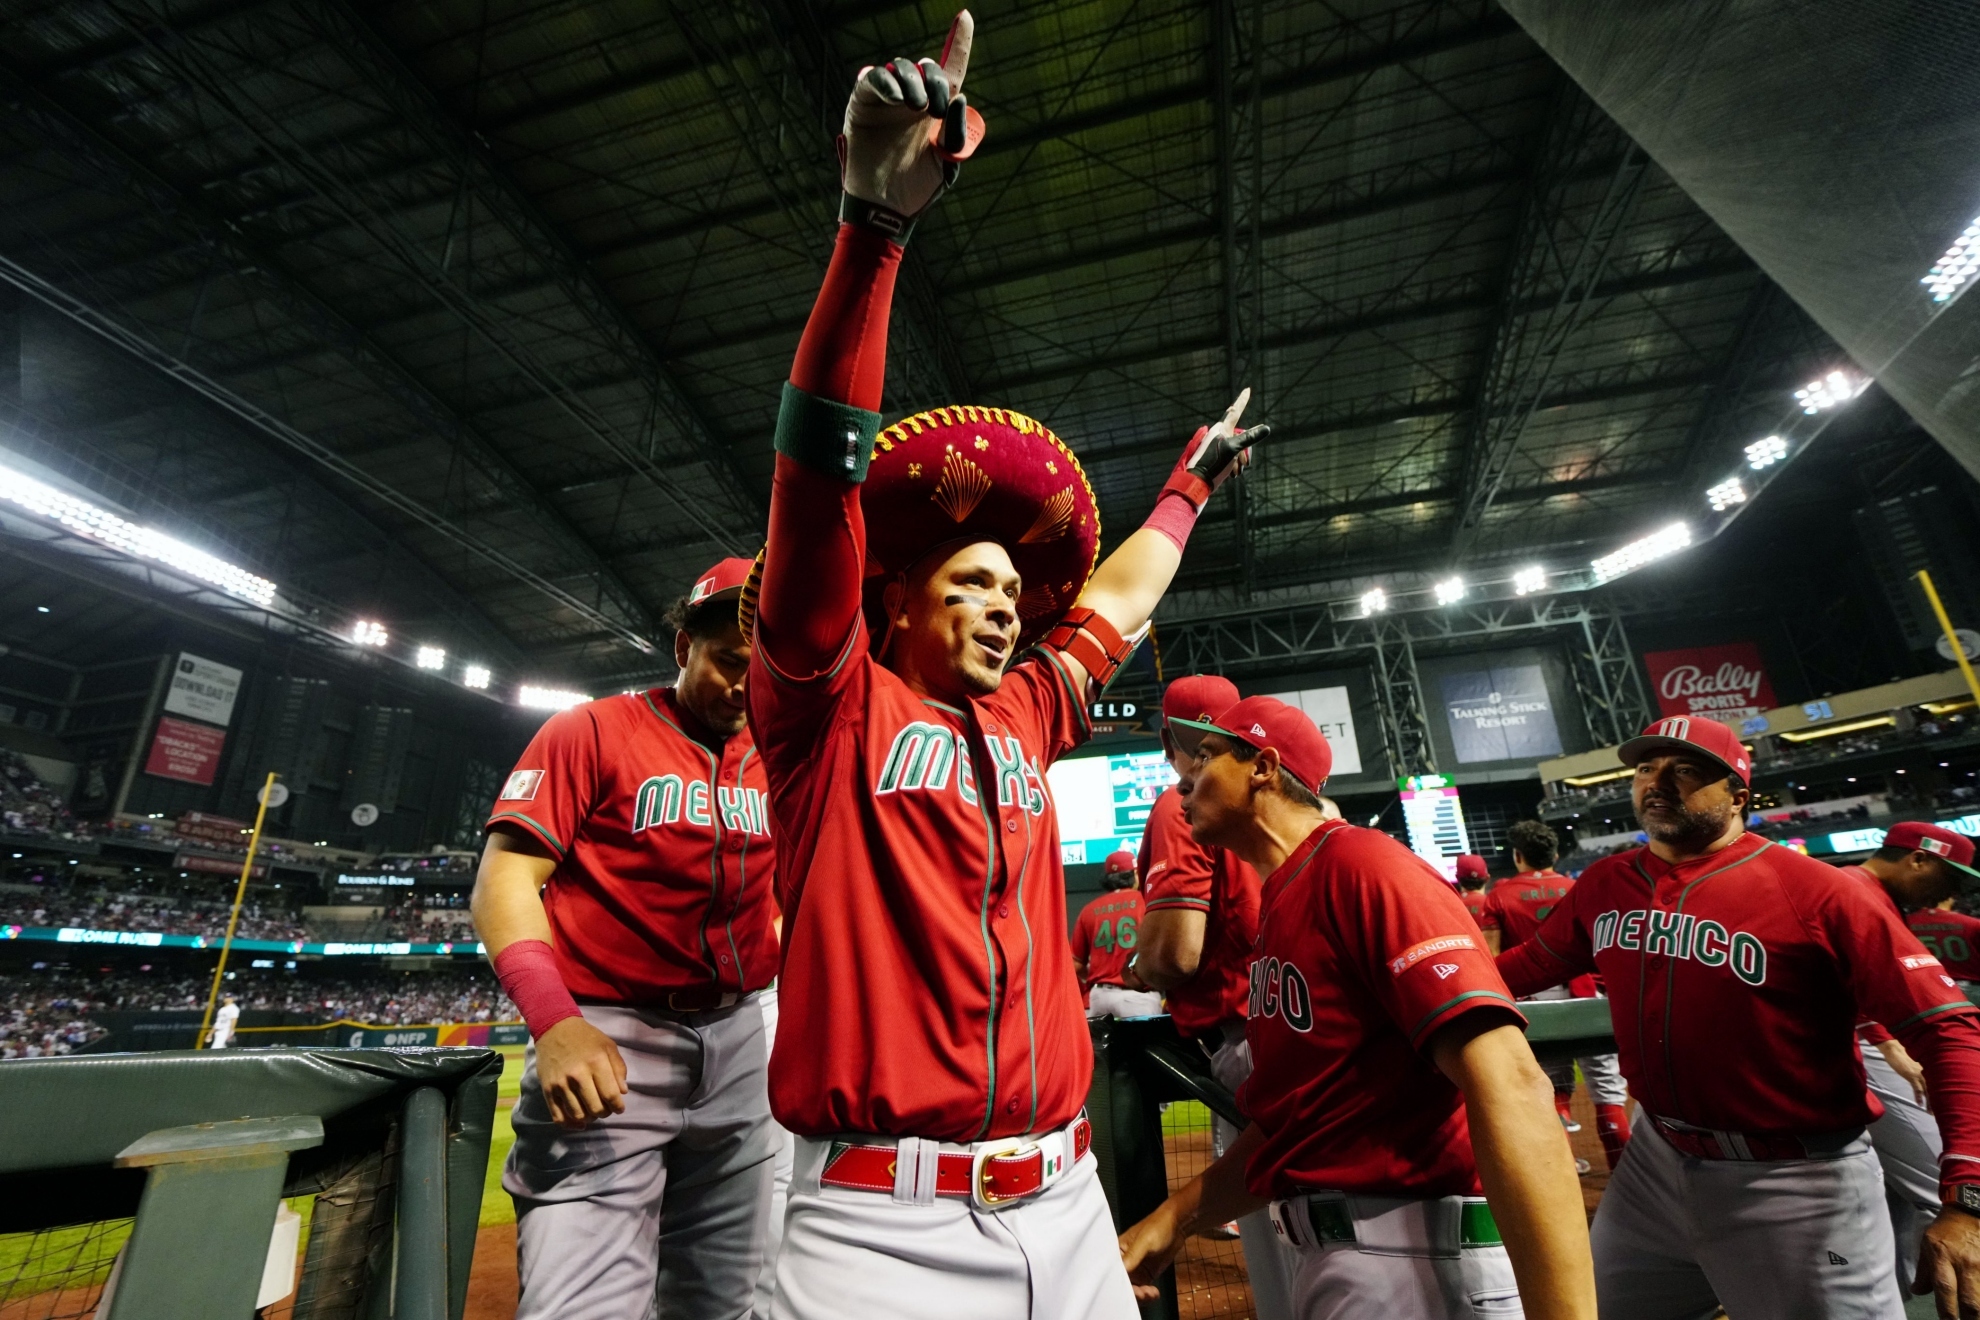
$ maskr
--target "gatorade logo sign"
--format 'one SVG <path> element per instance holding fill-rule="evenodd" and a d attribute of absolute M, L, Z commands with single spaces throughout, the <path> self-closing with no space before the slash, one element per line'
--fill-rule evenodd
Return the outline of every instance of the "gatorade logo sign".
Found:
<path fill-rule="evenodd" d="M 1767 980 L 1767 950 L 1759 938 L 1747 932 L 1730 930 L 1719 922 L 1673 911 L 1641 910 L 1626 911 L 1612 910 L 1597 917 L 1592 925 L 1592 953 L 1614 948 L 1693 961 L 1710 968 L 1727 967 L 1740 982 L 1757 987 Z"/>

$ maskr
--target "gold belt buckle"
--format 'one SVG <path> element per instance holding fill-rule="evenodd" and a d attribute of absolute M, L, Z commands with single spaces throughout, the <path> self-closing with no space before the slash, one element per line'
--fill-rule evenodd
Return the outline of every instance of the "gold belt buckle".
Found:
<path fill-rule="evenodd" d="M 980 1210 L 994 1212 L 1024 1198 L 1016 1195 L 1002 1196 L 991 1190 L 989 1183 L 991 1175 L 989 1165 L 991 1159 L 1004 1157 L 1030 1147 L 1035 1149 L 1036 1144 L 1021 1137 L 1000 1139 L 985 1143 L 972 1154 L 970 1197 L 973 1205 Z"/>

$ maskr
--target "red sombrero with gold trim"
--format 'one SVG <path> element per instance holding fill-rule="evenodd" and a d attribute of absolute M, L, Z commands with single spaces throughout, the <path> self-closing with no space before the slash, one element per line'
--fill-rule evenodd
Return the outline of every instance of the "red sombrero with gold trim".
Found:
<path fill-rule="evenodd" d="M 869 633 L 876 643 L 886 635 L 883 589 L 935 549 L 989 540 L 1004 547 L 1024 583 L 1019 599 L 1020 649 L 1039 640 L 1072 606 L 1096 567 L 1100 537 L 1097 501 L 1081 465 L 1065 443 L 1039 421 L 1011 410 L 960 405 L 932 409 L 904 419 L 878 433 L 861 496 L 867 534 L 864 605 Z M 762 562 L 760 553 L 740 603 L 746 636 L 751 632 Z"/>
<path fill-rule="evenodd" d="M 865 604 L 869 632 L 877 639 L 885 633 L 886 616 L 880 598 L 883 588 L 937 548 L 987 541 L 1004 546 L 1021 578 L 1019 649 L 1038 640 L 1074 603 L 1096 566 L 1100 533 L 1097 502 L 1079 460 L 1058 436 L 1037 420 L 1007 409 L 951 405 L 916 414 L 880 431 L 861 497 L 867 532 Z"/>

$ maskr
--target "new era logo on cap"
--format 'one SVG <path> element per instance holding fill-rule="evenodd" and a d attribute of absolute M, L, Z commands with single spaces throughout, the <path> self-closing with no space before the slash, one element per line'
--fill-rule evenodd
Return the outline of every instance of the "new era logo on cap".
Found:
<path fill-rule="evenodd" d="M 1255 735 L 1261 738 L 1267 738 L 1270 736 L 1264 728 L 1255 722 L 1250 727 L 1250 731 Z"/>

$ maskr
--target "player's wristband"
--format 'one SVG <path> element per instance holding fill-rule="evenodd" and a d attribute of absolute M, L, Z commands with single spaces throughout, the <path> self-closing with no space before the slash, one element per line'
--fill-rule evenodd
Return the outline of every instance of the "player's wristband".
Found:
<path fill-rule="evenodd" d="M 1187 541 L 1200 515 L 1202 506 L 1179 492 L 1165 488 L 1143 526 L 1169 539 L 1180 552 L 1185 551 Z"/>
<path fill-rule="evenodd" d="M 500 984 L 522 1015 L 533 1039 L 539 1039 L 551 1028 L 567 1018 L 581 1016 L 580 1009 L 564 985 L 556 964 L 554 949 L 545 941 L 528 939 L 513 942 L 494 957 L 494 966 Z"/>
<path fill-rule="evenodd" d="M 865 200 L 848 193 L 842 193 L 839 215 L 839 222 L 877 231 L 902 248 L 907 245 L 918 217 L 908 216 L 883 205 Z"/>

